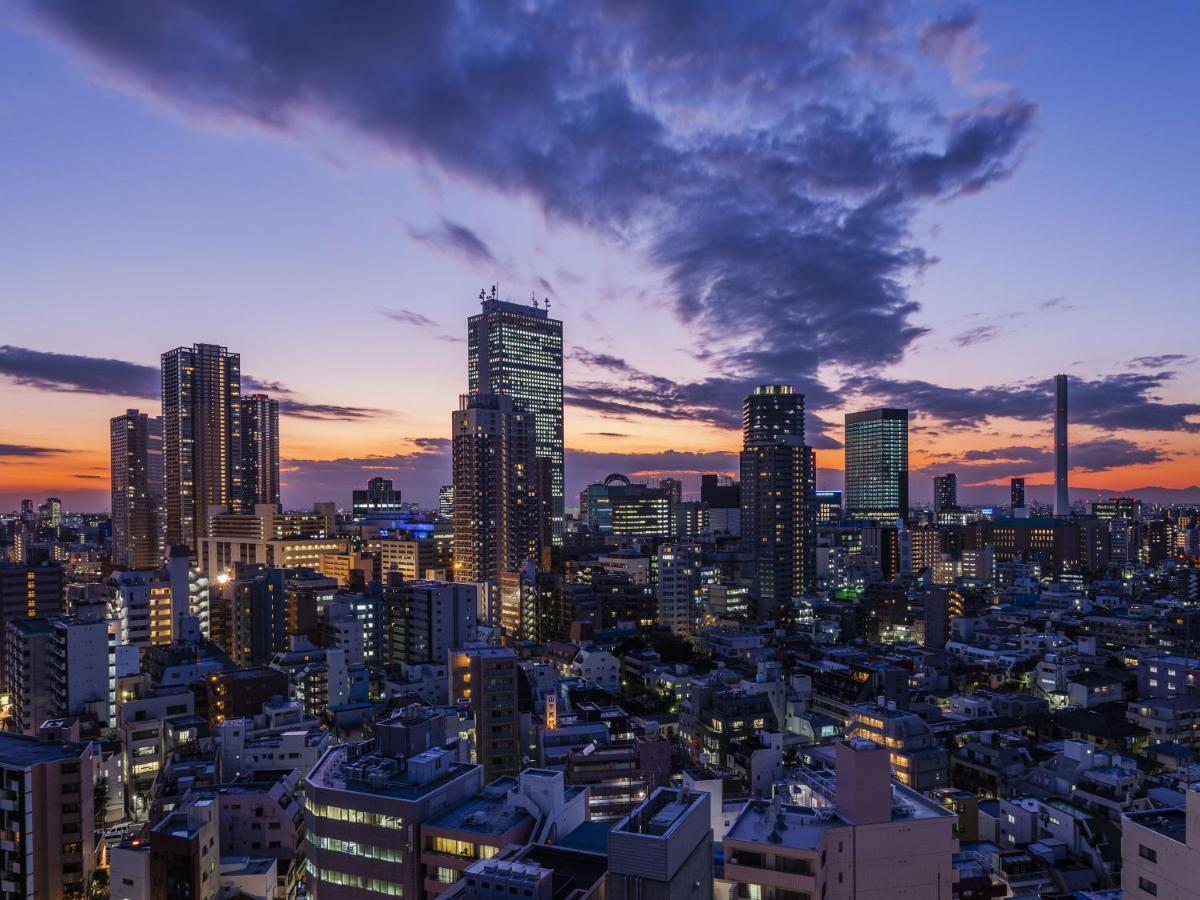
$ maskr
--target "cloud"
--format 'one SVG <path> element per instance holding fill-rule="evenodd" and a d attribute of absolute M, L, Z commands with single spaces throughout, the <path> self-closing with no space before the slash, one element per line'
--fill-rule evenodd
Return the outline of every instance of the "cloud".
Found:
<path fill-rule="evenodd" d="M 983 325 L 970 328 L 954 337 L 953 342 L 960 347 L 966 348 L 991 341 L 998 337 L 1000 332 L 997 326 L 990 325 Z"/>
<path fill-rule="evenodd" d="M 905 284 L 933 261 L 912 239 L 911 227 L 920 205 L 976 193 L 1011 176 L 1029 139 L 1037 107 L 1011 92 L 986 97 L 945 113 L 908 84 L 898 92 L 909 54 L 888 6 L 873 2 L 643 4 L 624 0 L 570 4 L 386 4 L 381 6 L 218 4 L 189 0 L 149 7 L 129 0 L 106 3 L 102 15 L 87 0 L 30 0 L 44 29 L 84 53 L 108 78 L 204 122 L 244 122 L 304 142 L 316 118 L 357 132 L 405 160 L 431 165 L 478 187 L 533 202 L 552 223 L 582 228 L 643 259 L 661 274 L 675 311 L 693 336 L 712 372 L 693 383 L 675 383 L 666 399 L 648 404 L 668 416 L 671 404 L 732 425 L 747 387 L 765 382 L 794 384 L 816 409 L 828 398 L 816 375 L 826 364 L 868 372 L 898 361 L 921 334 Z M 493 250 L 468 226 L 445 220 L 413 236 L 479 263 L 494 263 Z M 976 25 L 925 42 L 949 55 Z M 595 403 L 642 404 L 602 395 Z M 915 121 L 914 107 L 931 112 Z"/>
<path fill-rule="evenodd" d="M 65 451 L 57 449 L 17 444 L 0 443 L 0 458 L 41 458 L 64 453 Z"/>
<path fill-rule="evenodd" d="M 394 322 L 424 328 L 437 327 L 437 323 L 425 316 L 414 311 L 402 308 L 394 308 L 376 307 L 375 312 Z"/>
<path fill-rule="evenodd" d="M 878 377 L 856 377 L 848 380 L 842 387 L 849 392 L 904 407 L 943 423 L 949 427 L 975 430 L 993 419 L 1010 418 L 1022 421 L 1050 421 L 1053 405 L 1053 382 L 1049 380 L 976 388 L 953 388 L 918 380 L 897 380 Z M 1070 424 L 1083 424 L 1110 431 L 1176 431 L 1200 433 L 1200 403 L 1165 403 L 1158 393 L 1175 379 L 1175 373 L 1166 369 L 1154 372 L 1130 372 L 1110 374 L 1091 379 L 1071 378 L 1069 384 Z"/>
<path fill-rule="evenodd" d="M 919 49 L 928 57 L 947 65 L 954 86 L 971 95 L 987 95 L 1007 90 L 1008 86 L 999 81 L 981 80 L 979 76 L 987 50 L 978 33 L 978 16 L 973 10 L 962 10 L 952 15 L 928 22 L 920 30 L 918 42 Z"/>
<path fill-rule="evenodd" d="M 88 474 L 74 474 L 70 477 L 77 479 L 88 480 L 109 480 L 103 476 Z"/>
<path fill-rule="evenodd" d="M 493 264 L 497 261 L 490 248 L 473 230 L 462 224 L 443 217 L 437 227 L 424 232 L 410 226 L 409 233 L 412 238 L 426 245 L 456 253 L 470 261 Z"/>
<path fill-rule="evenodd" d="M 1145 369 L 1160 370 L 1169 366 L 1192 363 L 1192 359 L 1186 354 L 1175 353 L 1135 357 L 1127 364 L 1133 367 Z"/>
<path fill-rule="evenodd" d="M 984 449 L 971 449 L 957 455 L 949 453 L 939 454 L 937 460 L 918 470 L 927 473 L 949 471 L 956 472 L 970 483 L 979 483 L 1000 478 L 1045 473 L 1053 470 L 1055 461 L 1053 448 L 1025 445 L 1011 445 Z M 1100 473 L 1130 466 L 1155 464 L 1171 458 L 1171 453 L 1158 447 L 1144 446 L 1128 439 L 1112 437 L 1073 442 L 1069 449 L 1069 465 L 1073 472 Z"/>
<path fill-rule="evenodd" d="M 110 395 L 159 400 L 161 388 L 159 368 L 114 359 L 55 353 L 5 345 L 0 347 L 0 373 L 21 385 L 48 391 Z M 280 412 L 299 418 L 348 421 L 371 418 L 384 413 L 381 409 L 306 402 L 295 398 L 292 390 L 279 382 L 243 374 L 241 380 L 245 392 L 264 392 L 279 397 Z"/>
<path fill-rule="evenodd" d="M 4 344 L 0 349 L 0 374 L 8 377 L 18 384 L 40 390 L 112 395 L 150 399 L 160 397 L 160 376 L 158 368 L 115 359 L 40 351 Z"/>

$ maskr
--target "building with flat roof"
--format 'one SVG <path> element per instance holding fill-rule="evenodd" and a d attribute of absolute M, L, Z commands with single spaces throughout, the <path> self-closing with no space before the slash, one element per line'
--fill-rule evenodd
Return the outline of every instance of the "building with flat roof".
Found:
<path fill-rule="evenodd" d="M 686 789 L 660 788 L 635 808 L 610 831 L 608 841 L 609 865 L 605 895 L 608 900 L 710 900 L 713 896 L 713 836 L 710 820 L 710 795 L 704 792 L 692 792 Z"/>
<path fill-rule="evenodd" d="M 385 896 L 422 897 L 425 889 L 420 852 L 420 825 L 433 815 L 479 792 L 483 785 L 482 767 L 455 761 L 455 754 L 436 743 L 437 729 L 422 728 L 422 716 L 413 714 L 410 722 L 399 721 L 381 728 L 375 740 L 343 744 L 330 748 L 304 780 L 306 803 L 306 854 L 309 886 L 314 900 L 350 900 L 371 892 Z"/>
<path fill-rule="evenodd" d="M 1197 878 L 1200 872 L 1200 787 L 1194 784 L 1186 791 L 1184 808 L 1158 809 L 1125 814 L 1121 821 L 1122 872 L 1121 884 L 1124 898 L 1156 897 L 1160 900 L 1183 900 L 1196 897 Z"/>
<path fill-rule="evenodd" d="M 724 839 L 725 877 L 763 900 L 784 900 L 800 896 L 822 897 L 831 900 L 949 900 L 953 895 L 956 816 L 951 811 L 892 780 L 887 749 L 869 740 L 855 738 L 835 745 L 836 766 L 833 773 L 804 770 L 794 773 L 786 794 L 777 794 L 773 801 L 752 801 L 731 825 Z"/>

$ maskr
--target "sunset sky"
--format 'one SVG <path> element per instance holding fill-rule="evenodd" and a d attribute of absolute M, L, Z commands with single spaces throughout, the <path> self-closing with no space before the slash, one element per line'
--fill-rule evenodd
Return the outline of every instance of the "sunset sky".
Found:
<path fill-rule="evenodd" d="M 240 352 L 246 381 L 281 398 L 285 506 L 337 500 L 376 473 L 394 478 L 408 499 L 431 503 L 450 473 L 445 451 L 451 412 L 466 384 L 466 320 L 485 285 L 516 301 L 548 297 L 565 330 L 568 506 L 583 485 L 615 470 L 640 475 L 734 471 L 741 398 L 755 382 L 790 382 L 806 393 L 823 488 L 840 486 L 842 413 L 883 402 L 912 410 L 913 499 L 927 499 L 933 472 L 957 471 L 960 483 L 1005 485 L 964 491 L 967 500 L 999 499 L 1013 474 L 1049 484 L 1052 375 L 1072 375 L 1072 482 L 1078 496 L 1151 486 L 1180 489 L 1200 484 L 1200 368 L 1196 365 L 1200 214 L 1200 67 L 1195 52 L 1200 4 L 1007 2 L 972 9 L 956 4 L 535 2 L 502 12 L 500 5 L 56 1 L 4 5 L 0 26 L 0 511 L 56 494 L 73 510 L 107 510 L 107 419 L 132 407 L 156 412 L 158 355 L 175 346 L 210 341 Z"/>

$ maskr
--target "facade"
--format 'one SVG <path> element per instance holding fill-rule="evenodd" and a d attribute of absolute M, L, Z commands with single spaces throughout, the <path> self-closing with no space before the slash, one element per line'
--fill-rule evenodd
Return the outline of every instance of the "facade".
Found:
<path fill-rule="evenodd" d="M 11 706 L 9 729 L 29 736 L 36 735 L 42 723 L 57 715 L 55 700 L 50 678 L 51 649 L 54 637 L 53 630 L 48 620 L 41 618 L 22 618 L 8 621 L 6 640 L 6 658 L 12 661 L 8 667 L 6 688 Z"/>
<path fill-rule="evenodd" d="M 606 900 L 676 900 L 682 898 L 709 900 L 713 897 L 713 836 L 710 820 L 710 794 L 703 792 L 691 792 L 686 789 L 660 788 L 635 808 L 610 831 L 608 840 L 609 868 L 605 888 Z"/>
<path fill-rule="evenodd" d="M 959 845 L 954 833 L 959 818 L 940 804 L 891 781 L 886 748 L 864 739 L 836 743 L 836 768 L 832 779 L 823 774 L 794 783 L 791 798 L 750 802 L 729 828 L 724 840 L 725 878 L 748 890 L 744 896 L 775 900 L 809 896 L 838 900 L 950 900 L 954 896 L 954 857 Z"/>
<path fill-rule="evenodd" d="M 49 741 L 0 731 L 0 832 L 11 846 L 0 852 L 0 881 L 6 896 L 52 900 L 68 898 L 83 900 L 97 863 L 93 796 L 95 763 L 92 744 Z"/>
<path fill-rule="evenodd" d="M 378 477 L 368 480 L 367 489 L 357 489 L 352 492 L 352 514 L 356 522 L 387 520 L 395 519 L 403 513 L 403 509 L 400 491 L 394 489 L 392 480 Z"/>
<path fill-rule="evenodd" d="M 242 471 L 240 512 L 252 512 L 256 504 L 278 504 L 280 500 L 279 427 L 279 414 L 278 401 L 264 394 L 258 393 L 242 397 L 240 401 L 241 423 L 241 461 Z"/>
<path fill-rule="evenodd" d="M 208 531 L 209 509 L 215 506 L 231 511 L 242 503 L 242 458 L 240 356 L 218 345 L 198 344 L 191 347 L 180 347 L 163 354 L 161 364 L 164 480 L 167 545 L 188 545 L 195 554 Z"/>
<path fill-rule="evenodd" d="M 702 556 L 700 546 L 683 544 L 662 544 L 658 552 L 658 579 L 657 590 L 659 623 L 678 635 L 692 634 L 699 622 L 701 610 L 701 576 Z"/>
<path fill-rule="evenodd" d="M 1195 785 L 1190 785 L 1185 794 L 1184 808 L 1161 809 L 1125 814 L 1121 820 L 1121 852 L 1122 860 L 1121 885 L 1124 897 L 1131 898 L 1153 897 L 1159 900 L 1183 900 L 1196 896 L 1197 875 L 1200 871 L 1200 793 Z"/>
<path fill-rule="evenodd" d="M 402 663 L 410 665 L 433 663 L 444 664 L 450 651 L 476 640 L 479 586 L 471 583 L 393 579 L 384 589 L 384 611 L 387 633 L 386 659 L 388 663 Z"/>
<path fill-rule="evenodd" d="M 450 654 L 450 702 L 463 701 L 469 702 L 474 722 L 476 759 L 483 768 L 484 779 L 489 782 L 500 776 L 514 776 L 520 771 L 522 754 L 518 708 L 518 660 L 512 648 L 454 649 Z"/>
<path fill-rule="evenodd" d="M 161 565 L 164 549 L 162 541 L 165 518 L 163 498 L 162 420 L 130 408 L 125 414 L 110 419 L 110 459 L 112 531 L 112 561 L 115 568 L 152 569 Z"/>
<path fill-rule="evenodd" d="M 935 476 L 933 480 L 934 495 L 933 500 L 933 510 L 935 514 L 945 511 L 957 509 L 958 505 L 957 492 L 957 476 L 953 472 L 942 476 Z"/>
<path fill-rule="evenodd" d="M 19 618 L 48 617 L 58 615 L 64 611 L 65 593 L 65 575 L 62 566 L 54 563 L 34 566 L 18 565 L 0 565 L 0 629 L 5 629 L 9 621 Z"/>
<path fill-rule="evenodd" d="M 483 785 L 481 767 L 455 762 L 451 752 L 439 746 L 409 754 L 389 753 L 386 735 L 374 742 L 343 744 L 330 748 L 305 779 L 306 813 L 306 861 L 308 884 L 313 900 L 350 900 L 365 896 L 423 897 L 425 889 L 420 851 L 420 826 L 431 814 L 479 792 Z"/>
<path fill-rule="evenodd" d="M 113 574 L 106 584 L 109 618 L 117 622 L 119 643 L 143 648 L 155 644 L 170 644 L 173 638 L 172 582 L 163 570 L 141 571 L 130 570 Z"/>
<path fill-rule="evenodd" d="M 1026 507 L 1025 494 L 1025 478 L 1015 477 L 1010 480 L 1010 505 L 1012 509 L 1022 509 Z"/>
<path fill-rule="evenodd" d="M 879 408 L 845 415 L 845 491 L 846 513 L 850 519 L 890 521 L 907 518 L 909 508 L 908 413 L 905 409 Z"/>
<path fill-rule="evenodd" d="M 741 532 L 744 545 L 753 556 L 753 574 L 761 615 L 768 618 L 775 610 L 815 586 L 816 560 L 814 506 L 815 458 L 812 449 L 804 444 L 804 398 L 790 386 L 770 385 L 756 387 L 743 406 L 743 449 L 740 456 Z"/>
<path fill-rule="evenodd" d="M 545 478 L 549 487 L 547 504 L 553 543 L 561 542 L 564 506 L 563 445 L 563 349 L 562 322 L 550 317 L 548 300 L 544 309 L 536 305 L 527 306 L 501 301 L 494 286 L 489 296 L 481 295 L 482 311 L 468 319 L 468 389 L 470 393 L 501 395 L 511 398 L 516 408 L 532 415 L 535 426 L 535 456 L 545 461 Z"/>
<path fill-rule="evenodd" d="M 454 574 L 457 581 L 479 582 L 499 579 L 500 573 L 517 571 L 528 558 L 538 559 L 546 535 L 537 475 L 537 434 L 533 415 L 515 406 L 513 397 L 496 394 L 462 395 L 459 409 L 452 416 L 452 445 L 455 508 L 454 521 Z"/>
<path fill-rule="evenodd" d="M 348 539 L 331 534 L 327 517 L 321 511 L 279 513 L 275 504 L 257 504 L 252 512 L 232 514 L 216 511 L 208 522 L 208 534 L 199 540 L 195 554 L 203 571 L 210 580 L 234 574 L 238 564 L 255 564 L 281 568 L 320 568 L 323 556 L 348 553 Z"/>

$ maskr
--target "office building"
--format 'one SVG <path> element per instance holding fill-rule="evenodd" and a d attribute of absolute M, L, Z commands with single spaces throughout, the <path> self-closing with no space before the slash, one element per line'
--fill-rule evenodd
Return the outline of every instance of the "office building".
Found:
<path fill-rule="evenodd" d="M 845 415 L 845 502 L 847 515 L 850 519 L 888 521 L 907 518 L 909 506 L 908 414 L 905 409 L 880 408 Z"/>
<path fill-rule="evenodd" d="M 9 730 L 32 736 L 36 735 L 43 722 L 58 716 L 50 670 L 54 632 L 49 620 L 42 618 L 20 618 L 9 621 L 7 627 L 5 656 L 11 661 L 6 674 L 6 688 L 10 705 Z"/>
<path fill-rule="evenodd" d="M 165 525 L 163 502 L 162 421 L 131 408 L 125 414 L 110 419 L 110 457 L 112 536 L 112 563 L 116 568 L 153 569 L 161 565 L 163 554 L 162 538 Z"/>
<path fill-rule="evenodd" d="M 827 523 L 836 523 L 841 521 L 843 505 L 843 492 L 839 490 L 817 490 L 814 495 L 815 501 L 815 519 L 818 524 Z"/>
<path fill-rule="evenodd" d="M 395 520 L 404 512 L 400 491 L 395 489 L 392 480 L 380 477 L 374 477 L 368 481 L 366 489 L 357 489 L 352 492 L 352 514 L 355 522 L 371 522 Z"/>
<path fill-rule="evenodd" d="M 1055 377 L 1055 409 L 1054 432 L 1055 466 L 1055 516 L 1067 516 L 1071 513 L 1068 480 L 1069 467 L 1068 460 L 1068 375 L 1058 373 Z"/>
<path fill-rule="evenodd" d="M 7 845 L 0 854 L 0 880 L 5 896 L 50 900 L 67 897 L 85 898 L 96 866 L 96 827 L 93 798 L 94 779 L 97 763 L 93 756 L 95 744 L 44 740 L 0 731 L 0 777 L 4 802 L 0 804 L 0 834 Z"/>
<path fill-rule="evenodd" d="M 495 394 L 511 398 L 516 409 L 532 414 L 536 430 L 535 457 L 544 461 L 544 470 L 535 480 L 548 482 L 549 497 L 543 497 L 549 516 L 553 542 L 561 543 L 563 516 L 563 350 L 562 321 L 550 318 L 550 302 L 543 308 L 534 303 L 529 306 L 501 301 L 494 286 L 490 295 L 479 294 L 483 309 L 467 321 L 467 390 L 473 394 Z"/>
<path fill-rule="evenodd" d="M 662 544 L 658 551 L 658 578 L 657 591 L 659 624 L 670 629 L 674 634 L 691 635 L 699 624 L 701 609 L 701 578 L 702 556 L 700 546 L 684 544 Z"/>
<path fill-rule="evenodd" d="M 776 900 L 808 896 L 839 900 L 951 900 L 955 895 L 954 857 L 959 845 L 953 833 L 958 818 L 940 804 L 891 780 L 886 747 L 858 738 L 836 744 L 834 772 L 802 773 L 771 801 L 751 801 L 729 827 L 724 840 L 725 878 L 747 888 L 747 896 Z"/>
<path fill-rule="evenodd" d="M 767 618 L 815 585 L 815 524 L 814 517 L 815 457 L 812 449 L 804 444 L 804 398 L 793 387 L 780 385 L 759 386 L 746 398 L 743 410 L 743 449 L 740 456 L 741 530 L 743 544 L 753 556 L 753 577 L 759 603 L 758 613 Z"/>
<path fill-rule="evenodd" d="M 958 509 L 957 488 L 957 476 L 953 472 L 942 476 L 935 476 L 933 480 L 933 511 L 935 515 L 944 511 Z"/>
<path fill-rule="evenodd" d="M 241 433 L 242 497 L 239 512 L 252 512 L 257 504 L 279 505 L 280 499 L 280 465 L 279 414 L 278 401 L 264 394 L 259 393 L 242 397 L 240 402 L 241 420 Z"/>
<path fill-rule="evenodd" d="M 385 539 L 369 542 L 367 547 L 368 551 L 379 555 L 379 568 L 380 580 L 386 582 L 392 573 L 405 580 L 418 580 L 428 578 L 431 571 L 443 570 L 447 568 L 447 561 L 443 558 L 438 542 L 428 538 L 422 539 Z"/>
<path fill-rule="evenodd" d="M 1026 504 L 1025 497 L 1025 479 L 1021 477 L 1013 477 L 1010 482 L 1010 506 L 1013 510 L 1025 508 Z"/>
<path fill-rule="evenodd" d="M 387 635 L 386 659 L 388 663 L 444 665 L 449 651 L 476 641 L 479 585 L 471 583 L 415 580 L 411 581 L 393 577 L 383 589 L 383 606 Z"/>
<path fill-rule="evenodd" d="M 588 485 L 580 494 L 580 517 L 593 535 L 610 535 L 623 538 L 672 537 L 676 535 L 676 516 L 678 503 L 673 500 L 674 485 L 653 488 L 644 483 L 634 483 L 625 475 L 613 472 L 601 482 Z"/>
<path fill-rule="evenodd" d="M 692 792 L 685 789 L 659 788 L 625 817 L 609 832 L 608 843 L 609 867 L 605 888 L 606 900 L 676 900 L 682 898 L 709 900 L 713 897 L 713 835 L 710 820 L 710 795 L 705 792 Z"/>
<path fill-rule="evenodd" d="M 238 564 L 261 564 L 281 568 L 319 568 L 324 555 L 348 553 L 349 539 L 330 534 L 328 517 L 321 511 L 280 513 L 275 504 L 257 504 L 252 512 L 235 514 L 215 511 L 208 523 L 208 533 L 193 550 L 201 570 L 211 580 L 233 575 Z"/>
<path fill-rule="evenodd" d="M 306 816 L 306 861 L 308 884 L 314 900 L 352 900 L 365 896 L 424 897 L 426 887 L 419 826 L 433 815 L 479 793 L 484 784 L 481 767 L 454 761 L 454 754 L 445 748 L 446 724 L 444 715 L 425 713 L 419 721 L 386 720 L 377 724 L 374 742 L 344 743 L 330 748 L 305 778 Z M 454 847 L 462 857 L 467 848 L 454 843 Z"/>
<path fill-rule="evenodd" d="M 502 572 L 518 570 L 528 558 L 539 559 L 547 529 L 538 487 L 535 425 L 533 415 L 515 406 L 513 397 L 495 394 L 471 394 L 460 397 L 460 407 L 452 416 L 452 448 L 455 504 L 453 546 L 454 580 L 474 582 L 497 580 Z"/>
<path fill-rule="evenodd" d="M 489 782 L 500 776 L 515 776 L 521 768 L 522 752 L 518 717 L 519 672 L 517 657 L 511 648 L 484 647 L 452 650 L 449 655 L 451 703 L 468 701 L 474 721 L 476 761 L 483 766 L 485 781 Z"/>
<path fill-rule="evenodd" d="M 199 343 L 190 348 L 180 347 L 163 354 L 161 362 L 163 455 L 167 545 L 188 545 L 194 554 L 208 531 L 209 508 L 216 507 L 229 511 L 241 506 L 242 498 L 242 461 L 240 356 L 220 346 Z"/>

